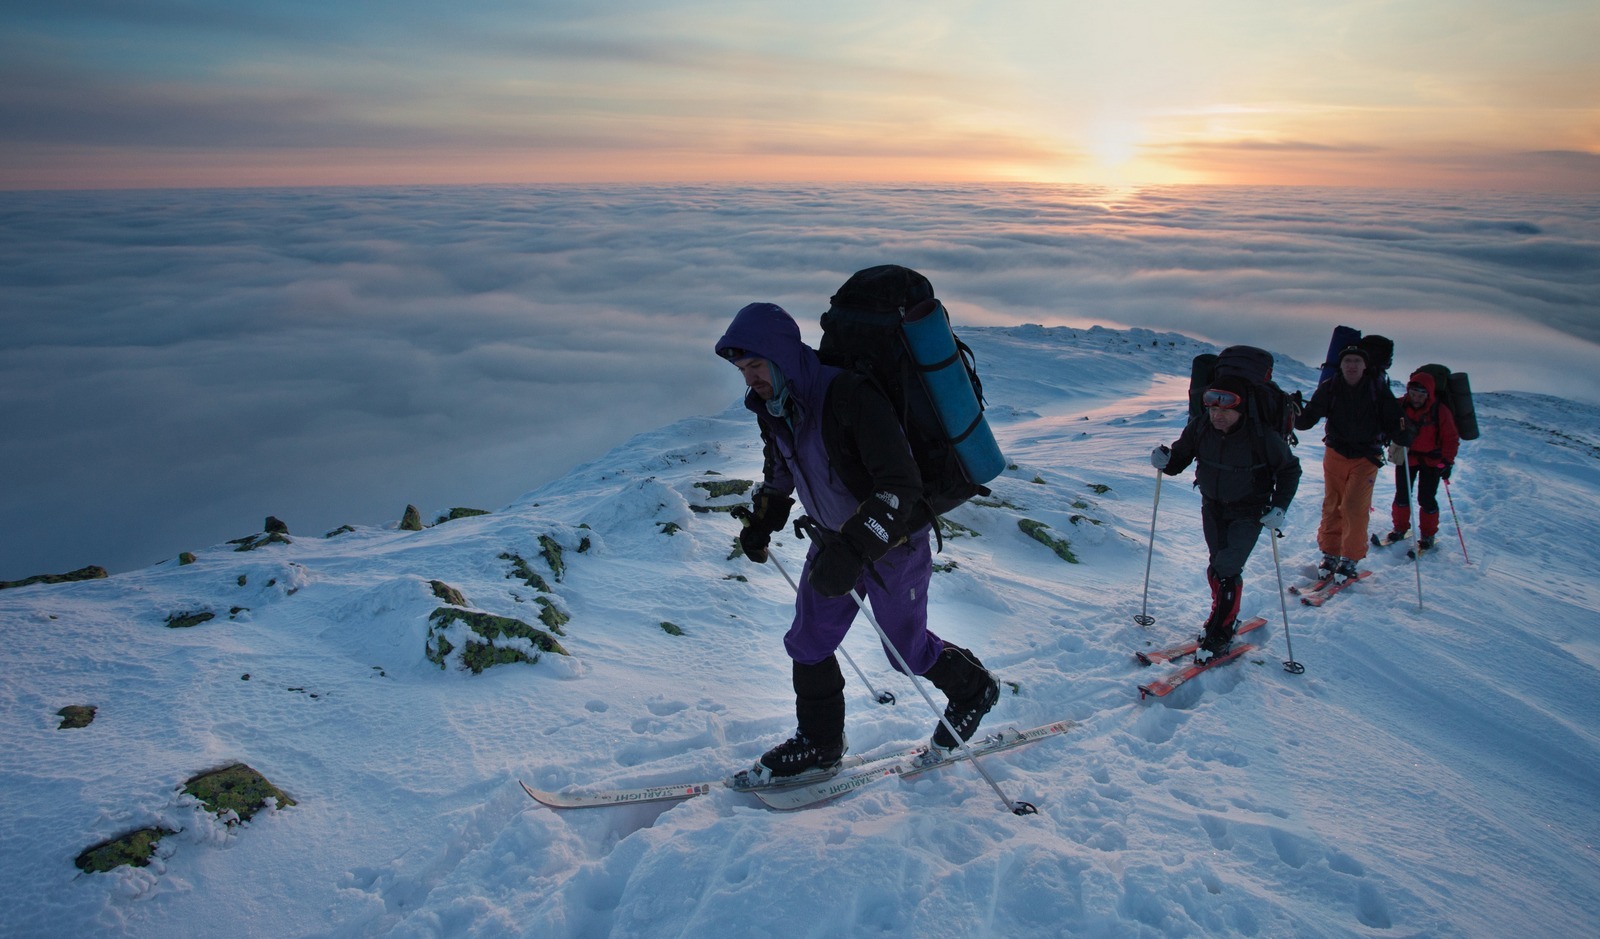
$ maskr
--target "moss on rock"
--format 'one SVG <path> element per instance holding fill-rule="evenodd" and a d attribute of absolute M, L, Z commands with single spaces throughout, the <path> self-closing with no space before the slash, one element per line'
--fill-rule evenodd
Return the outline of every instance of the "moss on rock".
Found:
<path fill-rule="evenodd" d="M 420 513 L 416 506 L 408 504 L 405 509 L 399 525 L 399 530 L 410 531 L 419 531 L 423 530 Z"/>
<path fill-rule="evenodd" d="M 713 498 L 719 498 L 727 496 L 743 496 L 754 484 L 752 480 L 729 479 L 728 480 L 700 481 L 693 483 L 694 487 L 705 491 Z"/>
<path fill-rule="evenodd" d="M 538 573 L 533 571 L 521 556 L 509 552 L 498 555 L 500 559 L 512 561 L 513 572 L 506 577 L 519 577 L 526 585 L 542 592 L 548 593 L 553 592 L 547 582 Z"/>
<path fill-rule="evenodd" d="M 220 815 L 230 811 L 236 814 L 240 822 L 247 821 L 259 810 L 265 806 L 268 798 L 274 799 L 280 809 L 298 804 L 247 764 L 237 763 L 222 768 L 197 775 L 187 780 L 182 791 L 195 797 L 211 812 Z"/>
<path fill-rule="evenodd" d="M 1069 540 L 1053 537 L 1049 532 L 1049 526 L 1037 521 L 1029 519 L 1020 519 L 1017 526 L 1030 537 L 1050 548 L 1056 555 L 1069 563 L 1079 563 L 1079 560 L 1071 550 Z"/>
<path fill-rule="evenodd" d="M 559 609 L 545 597 L 537 597 L 534 602 L 542 608 L 538 619 L 556 635 L 565 635 L 563 627 L 570 621 L 570 617 Z"/>
<path fill-rule="evenodd" d="M 57 574 L 35 575 L 18 581 L 0 581 L 0 589 L 5 589 L 29 586 L 35 584 L 54 584 L 104 578 L 108 576 L 108 572 L 102 567 L 92 565 L 63 574 Z"/>
<path fill-rule="evenodd" d="M 497 640 L 516 638 L 528 640 L 538 651 L 566 655 L 567 651 L 549 633 L 516 619 L 450 607 L 440 607 L 431 614 L 426 650 L 427 658 L 444 668 L 448 657 L 456 648 L 445 633 L 455 622 L 460 622 L 482 641 L 469 638 L 463 643 L 460 657 L 463 665 L 474 673 L 480 673 L 489 666 L 518 661 L 532 663 L 538 662 L 539 652 L 531 654 L 519 647 L 495 645 Z"/>
<path fill-rule="evenodd" d="M 562 546 L 551 537 L 547 535 L 539 535 L 539 541 L 541 548 L 541 553 L 550 569 L 556 581 L 561 583 L 565 571 Z"/>
<path fill-rule="evenodd" d="M 292 539 L 280 532 L 264 532 L 242 538 L 231 540 L 227 543 L 237 546 L 233 549 L 237 552 L 252 551 L 270 544 L 293 544 Z"/>
<path fill-rule="evenodd" d="M 67 705 L 56 712 L 63 719 L 57 729 L 72 729 L 85 727 L 92 723 L 98 709 L 92 705 Z"/>
<path fill-rule="evenodd" d="M 465 607 L 469 605 L 460 591 L 456 588 L 444 582 L 437 580 L 430 580 L 430 586 L 435 597 L 455 606 Z"/>
<path fill-rule="evenodd" d="M 76 866 L 85 872 L 102 873 L 124 865 L 139 867 L 147 866 L 159 840 L 175 831 L 159 827 L 150 827 L 129 832 L 91 847 L 78 855 L 75 861 Z"/>
<path fill-rule="evenodd" d="M 215 618 L 215 614 L 209 611 L 181 611 L 170 614 L 165 621 L 165 625 L 171 628 L 189 628 L 209 621 Z"/>

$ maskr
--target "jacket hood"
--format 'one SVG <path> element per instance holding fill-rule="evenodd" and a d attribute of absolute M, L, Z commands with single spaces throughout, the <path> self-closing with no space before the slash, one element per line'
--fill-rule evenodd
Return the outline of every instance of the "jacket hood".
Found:
<path fill-rule="evenodd" d="M 723 336 L 716 344 L 717 355 L 727 358 L 729 350 L 741 350 L 768 360 L 776 366 L 796 393 L 804 395 L 817 390 L 817 380 L 823 366 L 814 351 L 802 341 L 798 325 L 787 312 L 775 304 L 759 302 L 749 304 L 739 311 Z"/>
<path fill-rule="evenodd" d="M 1411 374 L 1408 382 L 1423 385 L 1427 391 L 1424 405 L 1434 400 L 1436 393 L 1436 381 L 1434 376 L 1427 372 L 1419 370 Z"/>

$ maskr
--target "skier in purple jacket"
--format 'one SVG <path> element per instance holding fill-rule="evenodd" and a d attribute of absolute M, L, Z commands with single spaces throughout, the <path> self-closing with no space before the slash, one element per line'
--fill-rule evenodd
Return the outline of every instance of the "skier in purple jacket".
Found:
<path fill-rule="evenodd" d="M 844 681 L 835 653 L 859 611 L 851 592 L 863 590 L 883 631 L 912 671 L 924 676 L 950 699 L 944 715 L 965 741 L 998 699 L 999 684 L 970 651 L 943 641 L 927 629 L 927 594 L 933 562 L 929 539 L 933 519 L 921 499 L 921 477 L 898 419 L 885 395 L 863 375 L 821 364 L 816 352 L 802 341 L 797 324 L 780 306 L 754 302 L 741 309 L 715 349 L 740 369 L 748 389 L 744 404 L 757 416 L 764 447 L 763 483 L 752 496 L 752 519 L 740 535 L 741 548 L 752 561 L 765 563 L 771 535 L 786 524 L 796 491 L 804 510 L 823 530 L 813 536 L 799 583 L 795 615 L 784 644 L 792 662 L 798 728 L 793 737 L 764 754 L 750 772 L 759 781 L 838 766 L 846 749 Z M 940 723 L 933 734 L 932 745 L 949 750 L 960 745 Z"/>

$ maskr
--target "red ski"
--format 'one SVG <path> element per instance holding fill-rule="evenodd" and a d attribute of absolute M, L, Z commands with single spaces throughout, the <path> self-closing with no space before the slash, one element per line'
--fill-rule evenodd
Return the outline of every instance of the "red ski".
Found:
<path fill-rule="evenodd" d="M 1194 638 L 1167 648 L 1147 652 L 1138 650 L 1134 654 L 1141 665 L 1150 665 L 1156 662 L 1174 662 L 1179 659 L 1192 655 L 1198 650 L 1199 638 Z M 1257 617 L 1235 626 L 1235 637 L 1257 629 L 1266 624 L 1266 619 Z"/>
<path fill-rule="evenodd" d="M 1370 576 L 1373 572 L 1366 570 L 1358 572 L 1355 576 L 1332 584 L 1318 591 L 1305 593 L 1300 598 L 1302 604 L 1315 607 L 1319 607 L 1332 597 L 1347 587 Z"/>
<path fill-rule="evenodd" d="M 1228 652 L 1211 658 L 1203 663 L 1191 663 L 1164 677 L 1148 684 L 1139 686 L 1141 700 L 1150 696 L 1162 697 L 1168 694 L 1175 689 L 1210 668 L 1230 663 L 1256 648 L 1253 644 L 1246 643 L 1233 646 Z"/>

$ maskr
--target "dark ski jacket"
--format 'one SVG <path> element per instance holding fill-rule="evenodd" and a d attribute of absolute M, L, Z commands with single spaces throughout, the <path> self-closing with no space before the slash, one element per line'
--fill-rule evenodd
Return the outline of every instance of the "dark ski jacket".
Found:
<path fill-rule="evenodd" d="M 772 415 L 755 391 L 746 392 L 745 406 L 757 416 L 764 447 L 764 487 L 785 495 L 796 493 L 808 516 L 837 532 L 865 500 L 876 493 L 891 493 L 904 508 L 919 504 L 923 483 L 903 430 L 886 396 L 863 375 L 821 364 L 816 352 L 802 341 L 797 323 L 781 308 L 769 303 L 752 303 L 740 311 L 716 347 L 720 357 L 729 349 L 740 349 L 765 359 L 781 373 L 790 398 L 783 418 Z M 916 531 L 932 522 L 925 512 L 917 509 L 907 520 L 907 531 Z"/>
<path fill-rule="evenodd" d="M 1435 376 L 1423 370 L 1411 375 L 1410 382 L 1423 385 L 1428 391 L 1422 407 L 1412 408 L 1407 397 L 1404 401 L 1403 414 L 1413 435 L 1409 448 L 1408 458 L 1411 465 L 1432 467 L 1438 469 L 1453 465 L 1459 448 L 1460 438 L 1452 410 L 1437 397 Z"/>
<path fill-rule="evenodd" d="M 1350 459 L 1366 459 L 1381 467 L 1383 447 L 1390 439 L 1403 444 L 1410 439 L 1402 433 L 1399 404 L 1385 383 L 1380 383 L 1370 369 L 1355 386 L 1349 385 L 1339 373 L 1319 385 L 1295 422 L 1296 430 L 1308 430 L 1325 417 L 1327 421 L 1324 442 L 1329 448 Z"/>
<path fill-rule="evenodd" d="M 1217 430 L 1206 415 L 1202 414 L 1190 421 L 1176 442 L 1170 446 L 1171 454 L 1163 473 L 1176 476 L 1194 462 L 1198 463 L 1195 483 L 1204 499 L 1225 515 L 1234 517 L 1259 516 L 1270 506 L 1287 510 L 1297 490 L 1302 471 L 1299 461 L 1284 438 L 1275 433 L 1262 432 L 1247 417 L 1228 433 Z"/>

